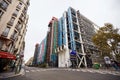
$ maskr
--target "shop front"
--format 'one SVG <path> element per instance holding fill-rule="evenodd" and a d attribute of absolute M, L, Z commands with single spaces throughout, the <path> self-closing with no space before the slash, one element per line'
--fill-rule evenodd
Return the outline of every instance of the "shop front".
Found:
<path fill-rule="evenodd" d="M 0 51 L 0 72 L 1 72 L 8 69 L 11 61 L 14 60 L 16 60 L 16 56 L 8 52 L 6 52 Z"/>

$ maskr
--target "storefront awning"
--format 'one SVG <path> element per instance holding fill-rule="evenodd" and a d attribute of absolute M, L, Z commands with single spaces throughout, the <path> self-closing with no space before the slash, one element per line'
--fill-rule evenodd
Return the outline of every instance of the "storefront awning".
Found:
<path fill-rule="evenodd" d="M 0 58 L 4 58 L 13 60 L 17 59 L 15 58 L 17 57 L 12 54 L 8 52 L 0 52 Z"/>

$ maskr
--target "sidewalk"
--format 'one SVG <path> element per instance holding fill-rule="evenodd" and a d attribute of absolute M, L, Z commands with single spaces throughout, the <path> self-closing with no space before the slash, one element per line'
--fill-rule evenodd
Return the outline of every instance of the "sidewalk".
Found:
<path fill-rule="evenodd" d="M 2 79 L 12 77 L 20 75 L 21 74 L 16 74 L 13 72 L 6 72 L 4 73 L 0 73 L 0 79 Z"/>
<path fill-rule="evenodd" d="M 16 75 L 14 71 L 12 73 L 11 71 L 0 73 L 0 79 L 3 79 L 13 77 L 21 75 L 23 75 L 24 69 L 20 69 L 22 70 L 18 73 Z"/>
<path fill-rule="evenodd" d="M 106 73 L 109 74 L 116 75 L 120 76 L 120 68 L 119 70 L 115 70 L 115 69 L 111 67 L 112 68 L 107 69 L 103 68 L 97 69 L 92 68 L 90 69 L 98 72 L 98 73 L 102 73 L 102 74 Z"/>

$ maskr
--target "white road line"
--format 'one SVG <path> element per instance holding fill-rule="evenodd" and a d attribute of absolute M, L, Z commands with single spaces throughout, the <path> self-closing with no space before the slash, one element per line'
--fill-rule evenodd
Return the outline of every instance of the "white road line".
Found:
<path fill-rule="evenodd" d="M 39 71 L 41 70 L 37 70 L 35 71 Z"/>
<path fill-rule="evenodd" d="M 98 73 L 103 74 L 108 74 L 105 72 L 99 71 L 101 72 Z"/>
<path fill-rule="evenodd" d="M 26 72 L 29 72 L 27 69 Z"/>
<path fill-rule="evenodd" d="M 72 69 L 72 71 L 76 71 L 76 69 Z"/>
<path fill-rule="evenodd" d="M 80 70 L 83 72 L 88 72 L 85 70 Z"/>
<path fill-rule="evenodd" d="M 31 72 L 35 72 L 35 70 L 31 70 Z"/>
<path fill-rule="evenodd" d="M 87 70 L 88 72 L 95 73 L 93 70 Z"/>
<path fill-rule="evenodd" d="M 78 68 L 76 71 L 80 71 Z"/>
<path fill-rule="evenodd" d="M 44 69 L 42 70 L 40 71 L 47 71 Z"/>
<path fill-rule="evenodd" d="M 71 71 L 73 69 L 68 69 L 68 71 Z"/>
<path fill-rule="evenodd" d="M 119 75 L 115 73 L 114 73 L 111 75 Z"/>

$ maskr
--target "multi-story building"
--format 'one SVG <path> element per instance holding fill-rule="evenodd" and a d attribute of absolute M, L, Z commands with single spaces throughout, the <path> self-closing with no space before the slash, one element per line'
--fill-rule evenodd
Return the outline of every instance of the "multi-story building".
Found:
<path fill-rule="evenodd" d="M 29 4 L 29 0 L 0 0 L 0 53 L 7 52 L 16 56 L 17 55 L 21 56 L 19 57 L 23 56 L 23 54 L 25 46 L 25 35 L 27 30 L 27 26 L 28 18 L 27 12 Z M 0 59 L 2 58 L 1 56 Z"/>
<path fill-rule="evenodd" d="M 33 58 L 32 56 L 26 63 L 25 65 L 30 66 L 32 66 Z"/>
<path fill-rule="evenodd" d="M 55 63 L 53 65 L 56 66 L 57 66 L 58 62 L 57 58 L 58 59 L 57 57 L 59 56 L 57 55 L 55 50 L 57 47 L 57 38 L 58 34 L 57 36 L 58 32 L 57 34 L 58 30 L 58 19 L 54 17 L 53 17 L 51 21 L 49 22 L 48 27 L 47 41 L 47 42 L 46 46 L 47 44 L 46 54 L 47 55 L 46 58 L 48 60 L 46 60 L 48 64 L 52 65 L 52 64 L 50 63 Z"/>
<path fill-rule="evenodd" d="M 45 38 L 40 44 L 36 44 L 35 49 L 33 60 L 32 66 L 33 65 L 38 65 L 42 63 L 46 62 L 46 55 L 47 57 L 46 52 L 46 46 L 47 40 L 46 42 L 47 38 Z"/>
<path fill-rule="evenodd" d="M 46 47 L 47 45 L 46 54 L 46 62 L 52 64 L 52 66 L 65 67 L 71 67 L 69 66 L 78 67 L 83 67 L 81 66 L 87 67 L 91 67 L 93 62 L 96 60 L 96 56 L 98 52 L 97 48 L 96 48 L 92 42 L 92 37 L 95 33 L 98 26 L 96 25 L 91 21 L 81 14 L 80 13 L 80 12 L 70 7 L 67 11 L 64 12 L 62 17 L 58 19 L 54 17 L 52 19 L 49 23 L 48 26 L 47 38 Z M 49 66 L 51 66 L 50 64 Z"/>
<path fill-rule="evenodd" d="M 58 48 L 56 50 L 58 54 L 58 59 L 59 67 L 63 67 L 67 66 L 67 67 L 71 65 L 71 63 L 73 67 L 74 65 L 78 67 L 83 66 L 88 67 L 86 66 L 91 66 L 92 62 L 92 54 L 94 54 L 98 51 L 97 49 L 92 42 L 91 37 L 92 39 L 92 37 L 95 33 L 97 25 L 96 25 L 91 21 L 81 14 L 79 13 L 81 12 L 77 11 L 71 7 L 67 9 L 69 10 L 64 12 L 62 17 L 60 19 L 58 25 Z"/>
<path fill-rule="evenodd" d="M 37 59 L 39 52 L 39 46 L 41 46 L 37 43 L 35 46 L 35 48 L 33 60 L 32 65 L 36 65 L 37 63 Z"/>

